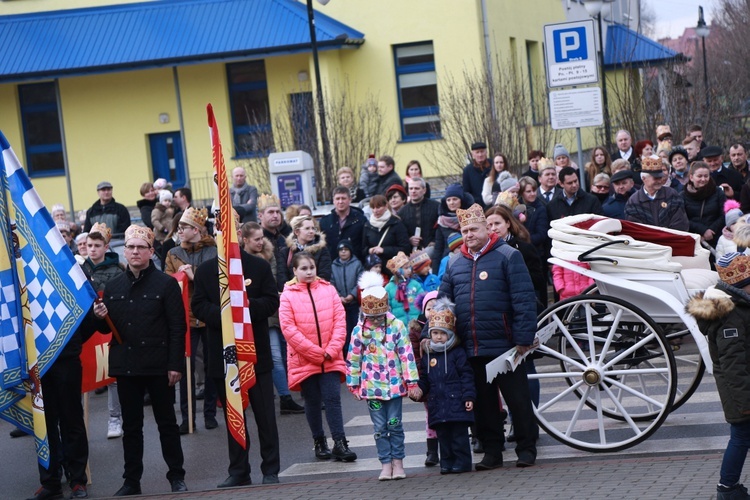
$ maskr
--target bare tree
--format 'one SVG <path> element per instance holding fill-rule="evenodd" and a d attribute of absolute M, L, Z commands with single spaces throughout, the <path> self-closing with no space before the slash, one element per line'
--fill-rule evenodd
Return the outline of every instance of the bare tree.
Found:
<path fill-rule="evenodd" d="M 448 182 L 460 180 L 462 168 L 468 161 L 471 142 L 481 140 L 486 141 L 491 152 L 505 154 L 509 159 L 511 171 L 519 175 L 526 167 L 527 153 L 533 149 L 550 149 L 562 137 L 560 131 L 552 130 L 549 121 L 545 79 L 523 76 L 514 70 L 512 62 L 497 58 L 496 69 L 490 77 L 486 69 L 466 68 L 458 75 L 449 74 L 440 80 L 440 130 L 435 130 L 436 135 L 442 135 L 442 140 L 432 141 L 424 148 L 424 154 L 441 176 L 445 177 Z M 493 105 L 497 120 L 492 119 Z"/>
<path fill-rule="evenodd" d="M 396 140 L 394 129 L 385 125 L 383 107 L 377 95 L 367 92 L 360 95 L 358 89 L 347 80 L 324 91 L 324 102 L 332 166 L 331 172 L 325 170 L 317 126 L 318 118 L 314 104 L 312 92 L 288 92 L 288 98 L 279 107 L 273 117 L 272 127 L 262 121 L 265 116 L 247 115 L 248 123 L 253 131 L 248 137 L 243 163 L 249 178 L 253 179 L 261 192 L 270 192 L 268 165 L 268 155 L 275 151 L 287 151 L 302 150 L 311 155 L 315 163 L 317 197 L 321 202 L 329 200 L 336 181 L 335 174 L 338 168 L 348 166 L 354 170 L 356 176 L 369 154 L 394 150 Z"/>

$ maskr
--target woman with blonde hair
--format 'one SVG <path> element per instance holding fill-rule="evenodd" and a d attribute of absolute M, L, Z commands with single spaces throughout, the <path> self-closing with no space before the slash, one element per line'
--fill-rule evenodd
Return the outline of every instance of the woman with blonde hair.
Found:
<path fill-rule="evenodd" d="M 345 166 L 338 169 L 336 173 L 336 181 L 339 186 L 346 187 L 349 191 L 352 203 L 358 203 L 366 197 L 364 191 L 359 187 L 355 181 L 354 171 L 349 167 Z"/>
<path fill-rule="evenodd" d="M 284 274 L 278 278 L 285 282 L 291 280 L 294 276 L 291 263 L 295 254 L 303 250 L 314 256 L 318 276 L 326 280 L 330 280 L 332 273 L 332 264 L 330 253 L 327 248 L 325 234 L 319 231 L 312 215 L 299 215 L 291 219 L 290 224 L 292 232 L 286 239 L 286 246 L 280 249 L 281 264 L 279 266 L 279 271 Z"/>

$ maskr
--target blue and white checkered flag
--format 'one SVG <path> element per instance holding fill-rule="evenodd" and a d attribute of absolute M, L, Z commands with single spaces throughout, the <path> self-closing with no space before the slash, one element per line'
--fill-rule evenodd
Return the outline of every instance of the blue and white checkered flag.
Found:
<path fill-rule="evenodd" d="M 43 394 L 40 380 L 57 358 L 75 332 L 96 297 L 95 293 L 31 183 L 6 139 L 0 131 L 0 146 L 2 153 L 0 160 L 0 417 L 35 435 L 39 462 L 48 467 L 49 452 L 43 415 Z"/>

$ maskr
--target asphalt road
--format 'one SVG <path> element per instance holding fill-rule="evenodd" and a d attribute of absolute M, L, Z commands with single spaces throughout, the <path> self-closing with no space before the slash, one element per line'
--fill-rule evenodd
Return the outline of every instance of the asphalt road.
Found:
<path fill-rule="evenodd" d="M 724 421 L 712 376 L 707 374 L 696 394 L 681 408 L 670 415 L 660 429 L 643 443 L 624 451 L 594 455 L 568 447 L 543 434 L 540 438 L 538 464 L 568 459 L 585 460 L 703 452 L 717 452 L 724 449 L 728 436 L 728 426 Z M 345 425 L 351 448 L 360 456 L 356 462 L 347 464 L 321 461 L 314 459 L 309 428 L 304 415 L 277 416 L 277 422 L 281 438 L 281 479 L 283 483 L 342 478 L 356 474 L 362 477 L 377 477 L 379 469 L 366 404 L 354 400 L 342 385 L 342 400 Z M 89 429 L 91 484 L 89 488 L 90 497 L 99 498 L 113 494 L 122 484 L 122 447 L 120 439 L 107 439 L 107 394 L 95 395 L 90 395 Z M 227 476 L 226 433 L 222 420 L 218 429 L 208 430 L 204 428 L 199 401 L 198 432 L 183 437 L 182 444 L 185 455 L 186 482 L 191 491 L 212 489 Z M 38 475 L 32 439 L 27 437 L 11 439 L 8 434 L 12 427 L 0 420 L 0 482 L 3 486 L 0 498 L 23 499 L 31 495 L 38 486 Z M 423 474 L 429 470 L 424 467 L 424 410 L 421 404 L 405 401 L 403 418 L 406 431 L 406 466 L 411 474 Z M 165 478 L 166 468 L 162 459 L 153 416 L 147 406 L 145 436 L 146 442 L 145 471 L 142 483 L 143 494 L 168 493 L 169 485 Z M 250 417 L 252 479 L 255 484 L 261 483 L 256 433 Z M 513 451 L 505 453 L 506 462 L 516 460 Z M 264 490 L 253 489 L 254 497 Z"/>

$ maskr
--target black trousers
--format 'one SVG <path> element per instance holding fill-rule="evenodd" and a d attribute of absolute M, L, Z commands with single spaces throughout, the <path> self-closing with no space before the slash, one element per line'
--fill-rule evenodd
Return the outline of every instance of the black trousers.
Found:
<path fill-rule="evenodd" d="M 191 327 L 191 387 L 193 422 L 195 422 L 196 413 L 195 380 L 196 353 L 199 341 L 201 342 L 203 352 L 205 380 L 204 388 L 203 411 L 204 420 L 208 416 L 216 417 L 216 407 L 217 395 L 215 385 L 212 378 L 209 378 L 207 372 L 207 362 L 208 356 L 207 341 L 206 337 L 207 333 L 207 327 Z M 183 423 L 188 421 L 187 375 L 184 372 L 180 384 L 180 409 Z"/>
<path fill-rule="evenodd" d="M 263 475 L 278 474 L 280 469 L 279 436 L 276 421 L 273 380 L 271 371 L 262 373 L 256 373 L 256 383 L 249 391 L 249 400 L 256 423 L 260 448 L 261 462 L 261 471 Z M 230 476 L 246 476 L 250 474 L 249 453 L 250 445 L 246 416 L 245 423 L 245 431 L 249 441 L 245 450 L 233 439 L 227 424 L 228 451 L 230 463 L 228 470 Z M 224 379 L 214 378 L 218 396 L 224 408 L 226 404 L 226 394 Z"/>
<path fill-rule="evenodd" d="M 168 466 L 167 480 L 185 479 L 185 472 L 183 468 L 184 458 L 173 403 L 174 388 L 168 385 L 168 378 L 165 374 L 157 376 L 135 376 L 117 377 L 117 388 L 122 410 L 123 428 L 124 470 L 123 477 L 129 483 L 139 483 L 143 473 L 143 453 L 144 447 L 143 434 L 144 412 L 143 398 L 147 389 L 151 397 L 153 413 L 158 427 L 163 458 Z"/>
<path fill-rule="evenodd" d="M 472 454 L 468 431 L 469 423 L 465 422 L 446 422 L 432 426 L 436 432 L 439 445 L 440 455 L 440 468 L 456 471 L 466 472 L 472 470 Z"/>
<path fill-rule="evenodd" d="M 62 475 L 62 460 L 71 486 L 87 484 L 87 478 L 85 470 L 88 459 L 88 443 L 81 402 L 82 366 L 78 356 L 59 358 L 55 361 L 41 380 L 44 401 L 45 415 L 50 451 L 50 465 L 48 470 L 39 465 L 40 482 L 42 486 L 52 491 L 60 489 Z"/>
<path fill-rule="evenodd" d="M 514 371 L 498 375 L 492 383 L 487 383 L 485 365 L 494 358 L 488 357 L 472 357 L 470 362 L 474 371 L 474 375 L 477 398 L 475 404 L 475 413 L 477 436 L 483 445 L 486 453 L 496 457 L 502 457 L 502 448 L 505 440 L 502 428 L 498 387 L 513 417 L 513 422 L 516 439 L 516 455 L 529 454 L 536 459 L 536 443 L 539 433 L 538 425 L 533 411 L 526 370 L 526 361 L 522 362 Z"/>

